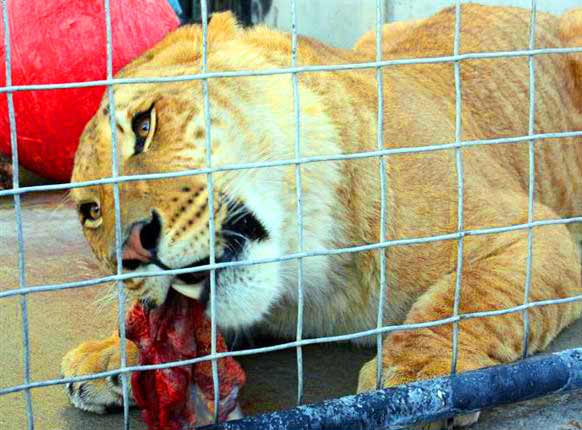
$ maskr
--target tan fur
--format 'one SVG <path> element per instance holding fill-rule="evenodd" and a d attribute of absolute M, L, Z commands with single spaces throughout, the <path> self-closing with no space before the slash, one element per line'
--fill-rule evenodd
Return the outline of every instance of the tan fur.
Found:
<path fill-rule="evenodd" d="M 236 79 L 222 78 L 209 80 L 212 122 L 213 166 L 294 159 L 295 124 L 289 75 Z M 306 164 L 302 168 L 306 249 L 339 248 L 379 242 L 379 163 L 377 157 L 356 160 Z M 377 89 L 374 70 L 300 73 L 301 115 L 301 149 L 303 157 L 376 150 Z M 129 117 L 155 99 L 160 129 L 149 152 L 131 158 L 131 139 L 120 133 L 122 174 L 127 175 L 204 167 L 204 120 L 200 81 L 115 87 L 117 110 Z M 457 229 L 457 179 L 454 150 L 386 156 L 388 239 L 406 239 L 454 233 Z M 416 147 L 455 142 L 455 96 L 453 66 L 447 63 L 387 67 L 384 71 L 384 148 Z M 375 327 L 378 301 L 379 251 L 306 259 L 305 337 L 344 334 Z M 386 250 L 388 281 L 384 324 L 415 323 L 449 318 L 452 314 L 458 241 L 446 240 L 411 246 L 393 246 Z M 527 223 L 528 209 L 528 141 L 516 144 L 478 145 L 462 149 L 464 172 L 464 229 L 470 230 Z M 462 61 L 462 140 L 469 141 L 528 135 L 528 59 L 521 58 Z M 523 303 L 527 249 L 527 229 L 493 235 L 467 235 L 464 240 L 461 313 L 503 309 Z M 582 145 L 578 138 L 536 142 L 536 180 L 534 214 L 535 220 L 564 218 L 582 215 Z M 264 27 L 239 30 L 230 14 L 218 14 L 210 21 L 209 71 L 259 70 L 288 67 L 290 60 L 290 36 Z M 582 62 L 579 55 L 535 56 L 536 78 L 535 133 L 582 130 Z M 535 227 L 530 302 L 582 294 L 581 273 L 574 236 L 580 233 L 580 225 Z M 447 374 L 451 369 L 451 324 L 413 331 L 392 332 L 385 339 L 384 384 L 391 385 Z M 522 355 L 523 313 L 465 320 L 460 323 L 458 371 L 516 361 Z M 465 5 L 462 9 L 462 52 L 508 51 L 528 48 L 528 10 Z M 386 26 L 383 39 L 384 59 L 452 55 L 454 9 L 448 9 L 429 19 Z M 158 207 L 169 220 L 192 190 L 206 190 L 206 177 L 198 176 L 152 182 L 128 182 L 121 186 L 123 228 L 147 216 L 151 207 Z M 123 77 L 162 76 L 198 73 L 200 28 L 181 28 L 120 73 Z M 77 153 L 74 181 L 110 176 L 111 143 L 108 117 L 100 110 L 88 125 Z M 582 315 L 580 303 L 530 309 L 529 353 L 543 350 L 563 328 Z M 354 51 L 334 49 L 307 38 L 300 38 L 298 64 L 335 64 L 370 61 L 375 58 L 375 35 L 365 34 Z M 113 268 L 114 230 L 111 186 L 75 189 L 72 197 L 78 202 L 98 197 L 103 207 L 104 226 L 85 233 L 98 258 Z M 582 9 L 558 18 L 539 12 L 536 47 L 582 46 Z M 297 252 L 294 167 L 280 167 L 282 186 L 266 196 L 282 206 L 284 216 L 279 233 L 287 244 L 286 253 Z M 293 337 L 296 320 L 296 296 L 290 292 L 274 304 L 262 321 L 261 329 Z M 261 170 L 215 173 L 216 190 L 258 186 L 269 180 Z M 70 352 L 63 368 L 66 376 L 105 369 L 95 355 L 103 352 L 82 347 Z M 199 256 L 208 256 L 207 214 L 188 229 L 195 231 Z M 375 388 L 375 364 L 373 360 L 361 370 L 358 391 Z M 316 267 L 327 273 L 328 287 L 315 288 Z M 207 199 L 203 192 L 184 209 L 194 214 Z M 296 266 L 287 265 L 286 277 L 296 276 Z M 331 224 L 324 215 L 328 209 L 334 215 Z M 130 362 L 135 363 L 135 350 L 130 346 Z M 217 232 L 222 219 L 218 212 Z"/>
<path fill-rule="evenodd" d="M 578 9 L 573 9 L 564 15 L 560 21 L 559 32 L 560 30 L 560 37 L 566 47 L 582 47 L 582 10 Z M 582 53 L 568 55 L 568 60 L 571 71 L 574 90 L 573 96 L 579 109 L 582 109 Z"/>

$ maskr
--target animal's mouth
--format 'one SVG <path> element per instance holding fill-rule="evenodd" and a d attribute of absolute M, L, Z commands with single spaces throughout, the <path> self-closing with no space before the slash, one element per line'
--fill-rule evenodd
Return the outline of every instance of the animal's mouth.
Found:
<path fill-rule="evenodd" d="M 203 270 L 201 271 L 191 272 L 180 274 L 174 277 L 186 285 L 193 285 L 198 284 L 204 282 L 209 279 L 210 275 L 210 270 Z M 210 259 L 208 256 L 207 258 L 197 261 L 189 265 L 179 268 L 181 269 L 185 269 L 211 265 L 210 264 Z M 220 263 L 220 258 L 215 261 Z M 168 268 L 161 267 L 167 270 Z"/>
<path fill-rule="evenodd" d="M 244 253 L 247 244 L 261 242 L 269 238 L 269 234 L 263 225 L 251 211 L 243 203 L 227 202 L 229 215 L 220 232 L 223 245 L 222 249 L 215 259 L 216 264 L 239 261 Z M 172 288 L 184 295 L 198 300 L 204 304 L 208 303 L 210 292 L 210 283 L 211 271 L 202 269 L 195 271 L 173 275 L 170 284 Z M 177 270 L 199 268 L 210 265 L 210 258 L 206 257 L 181 267 L 171 267 L 165 264 L 157 254 L 157 249 L 151 249 L 148 264 L 152 264 L 163 270 Z M 124 269 L 135 270 L 144 264 L 143 260 L 128 259 L 123 261 Z M 218 285 L 221 274 L 226 268 L 214 269 Z"/>
<path fill-rule="evenodd" d="M 174 290 L 187 297 L 198 300 L 205 305 L 209 298 L 210 294 L 210 281 L 211 271 L 207 270 L 201 270 L 203 271 L 192 272 L 176 275 L 174 280 L 171 285 Z M 191 268 L 209 265 L 210 263 L 210 258 L 205 258 L 183 268 Z"/>
<path fill-rule="evenodd" d="M 210 282 L 211 270 L 202 270 L 194 272 L 189 272 L 176 275 L 171 285 L 173 289 L 186 296 L 200 301 L 205 305 L 209 299 L 210 293 Z M 215 264 L 233 261 L 237 259 L 238 255 L 230 252 L 225 252 L 220 256 L 215 258 Z M 210 258 L 208 257 L 190 264 L 178 269 L 186 269 L 206 266 L 210 265 Z M 159 261 L 154 263 L 159 267 L 165 270 L 171 269 Z M 215 273 L 215 279 L 219 278 L 220 272 L 224 269 L 214 269 Z"/>
<path fill-rule="evenodd" d="M 171 285 L 174 290 L 187 297 L 198 300 L 203 304 L 206 305 L 210 295 L 210 281 L 211 271 L 207 270 L 186 273 L 177 275 Z M 210 259 L 206 258 L 183 268 L 191 268 L 210 264 Z M 219 274 L 215 270 L 216 276 Z"/>

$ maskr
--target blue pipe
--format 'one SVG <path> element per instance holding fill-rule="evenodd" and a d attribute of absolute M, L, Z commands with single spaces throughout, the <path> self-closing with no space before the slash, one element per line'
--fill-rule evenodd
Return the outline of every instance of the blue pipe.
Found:
<path fill-rule="evenodd" d="M 327 430 L 347 429 L 352 430 L 400 429 L 422 422 L 440 420 L 488 408 L 582 388 L 582 347 L 556 353 L 532 357 L 513 364 L 492 367 L 459 374 L 451 377 L 443 377 L 327 401 L 317 404 L 301 406 L 293 409 L 243 418 L 217 425 L 202 427 L 198 430 L 290 430 L 294 429 Z"/>

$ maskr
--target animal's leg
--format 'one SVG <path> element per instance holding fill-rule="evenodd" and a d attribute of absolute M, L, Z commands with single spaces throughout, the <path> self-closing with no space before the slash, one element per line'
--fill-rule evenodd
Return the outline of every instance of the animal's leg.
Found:
<path fill-rule="evenodd" d="M 71 377 L 92 374 L 116 369 L 120 367 L 119 345 L 120 341 L 119 337 L 115 334 L 109 338 L 97 341 L 88 341 L 71 350 L 64 356 L 61 366 L 61 370 L 64 377 Z M 101 414 L 118 410 L 123 404 L 123 398 L 121 378 L 117 375 L 110 377 L 66 384 L 66 392 L 73 405 L 83 410 Z M 127 366 L 133 366 L 138 364 L 138 352 L 136 347 L 132 342 L 126 341 Z M 131 399 L 131 384 L 129 386 Z"/>
<path fill-rule="evenodd" d="M 496 237 L 470 236 L 465 239 L 467 252 L 465 256 L 459 313 L 505 309 L 522 304 L 524 300 L 525 271 L 528 250 L 527 231 L 500 234 Z M 391 386 L 450 374 L 452 358 L 452 324 L 446 324 L 418 330 L 395 332 L 386 337 L 383 359 L 384 385 Z M 536 301 L 568 297 L 582 293 L 580 267 L 574 238 L 564 225 L 538 227 L 534 232 L 530 301 Z M 459 324 L 458 362 L 457 370 L 461 372 L 518 360 L 522 356 L 523 326 L 522 312 L 500 316 L 462 320 Z M 545 348 L 558 333 L 582 314 L 582 303 L 543 306 L 530 309 L 529 353 L 533 353 Z M 412 307 L 405 322 L 415 323 L 445 319 L 453 314 L 454 292 L 456 275 L 452 273 L 436 282 Z M 373 390 L 376 383 L 376 361 L 372 360 L 361 369 L 358 391 Z M 480 250 L 479 241 L 497 241 L 493 250 L 481 255 L 474 250 Z"/>

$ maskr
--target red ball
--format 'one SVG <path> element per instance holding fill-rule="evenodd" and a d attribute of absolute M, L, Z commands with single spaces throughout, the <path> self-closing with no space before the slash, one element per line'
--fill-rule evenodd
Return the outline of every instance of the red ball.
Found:
<path fill-rule="evenodd" d="M 80 1 L 62 0 L 27 1 L 12 0 L 8 2 L 11 41 L 12 79 L 13 85 L 77 82 L 106 79 L 107 64 L 106 37 L 106 22 L 104 10 L 104 0 L 84 0 Z M 85 125 L 95 112 L 106 88 L 100 87 L 17 92 L 13 93 L 16 116 L 19 162 L 26 168 L 46 178 L 65 182 L 70 180 L 74 155 L 80 135 Z M 177 27 L 179 20 L 167 0 L 110 0 L 114 73 L 157 42 L 169 31 Z M 11 154 L 6 94 L 1 94 L 0 99 L 0 152 Z M 4 45 L 4 30 L 0 19 L 0 85 L 5 86 Z"/>

